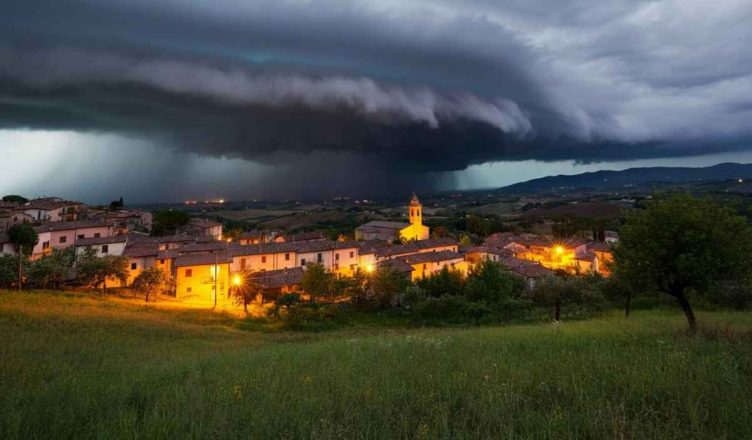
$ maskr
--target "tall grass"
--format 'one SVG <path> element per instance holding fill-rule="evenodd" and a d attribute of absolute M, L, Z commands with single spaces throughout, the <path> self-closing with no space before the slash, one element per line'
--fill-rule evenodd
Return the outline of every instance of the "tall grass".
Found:
<path fill-rule="evenodd" d="M 233 317 L 198 311 L 164 311 L 124 301 L 61 294 L 0 292 L 0 438 L 314 438 L 475 438 L 524 437 L 547 438 L 750 438 L 752 429 L 752 315 L 716 312 L 699 315 L 709 328 L 700 336 L 686 336 L 680 314 L 666 311 L 639 312 L 627 321 L 618 314 L 588 321 L 566 322 L 557 328 L 550 324 L 465 329 L 371 328 L 312 334 L 248 330 Z"/>

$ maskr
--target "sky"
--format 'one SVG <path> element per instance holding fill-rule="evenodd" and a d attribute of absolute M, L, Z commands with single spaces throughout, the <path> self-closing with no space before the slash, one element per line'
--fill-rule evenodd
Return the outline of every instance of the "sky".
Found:
<path fill-rule="evenodd" d="M 0 14 L 0 193 L 55 195 L 100 203 L 121 196 L 136 203 L 209 198 L 320 198 L 339 195 L 368 196 L 501 186 L 545 175 L 657 165 L 705 166 L 727 161 L 748 162 L 752 159 L 752 25 L 752 1 L 656 1 L 348 0 L 284 0 L 239 2 L 235 0 L 38 0 L 4 5 Z"/>

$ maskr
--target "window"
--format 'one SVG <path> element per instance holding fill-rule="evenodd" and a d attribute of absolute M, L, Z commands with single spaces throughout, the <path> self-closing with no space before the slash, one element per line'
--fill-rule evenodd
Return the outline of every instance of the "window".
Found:
<path fill-rule="evenodd" d="M 100 238 L 101 236 L 101 234 L 99 233 L 95 233 L 94 236 L 94 238 Z"/>
<path fill-rule="evenodd" d="M 304 259 L 299 260 L 301 261 L 300 265 L 304 267 L 306 264 L 306 260 Z"/>
<path fill-rule="evenodd" d="M 354 264 L 352 264 L 349 266 L 351 271 L 354 271 L 356 267 L 356 265 Z"/>
<path fill-rule="evenodd" d="M 160 264 L 164 264 L 165 263 L 165 259 L 160 259 Z"/>
<path fill-rule="evenodd" d="M 47 242 L 43 242 L 42 249 L 46 249 L 50 247 L 49 241 L 45 241 Z"/>
<path fill-rule="evenodd" d="M 335 263 L 333 266 L 333 269 L 336 270 L 334 271 L 339 270 L 339 264 Z"/>
<path fill-rule="evenodd" d="M 66 243 L 67 241 L 67 236 L 63 236 L 59 237 L 59 243 Z"/>
<path fill-rule="evenodd" d="M 335 261 L 339 261 L 339 253 L 335 253 Z"/>
<path fill-rule="evenodd" d="M 138 266 L 137 263 L 131 263 L 131 270 L 136 270 Z"/>
<path fill-rule="evenodd" d="M 102 245 L 101 249 L 101 253 L 108 253 L 108 245 Z"/>
<path fill-rule="evenodd" d="M 187 293 L 191 293 L 192 292 L 192 288 L 191 287 L 187 287 L 186 290 Z"/>
<path fill-rule="evenodd" d="M 83 234 L 78 234 L 77 238 L 80 239 L 86 238 L 85 237 L 85 235 Z"/>
<path fill-rule="evenodd" d="M 266 256 L 262 256 L 261 258 L 261 262 L 264 263 L 268 262 L 267 261 L 267 257 Z"/>
<path fill-rule="evenodd" d="M 317 262 L 320 263 L 323 261 L 323 257 L 322 253 L 318 253 L 317 256 Z"/>
<path fill-rule="evenodd" d="M 185 277 L 192 277 L 192 269 L 185 269 Z"/>
<path fill-rule="evenodd" d="M 350 251 L 349 256 L 350 258 L 354 258 L 354 251 Z"/>
<path fill-rule="evenodd" d="M 241 258 L 240 262 L 240 266 L 241 270 L 244 270 L 246 267 L 246 260 L 245 258 Z"/>
<path fill-rule="evenodd" d="M 285 255 L 285 261 L 289 261 L 290 259 L 290 255 L 291 254 L 287 253 Z"/>

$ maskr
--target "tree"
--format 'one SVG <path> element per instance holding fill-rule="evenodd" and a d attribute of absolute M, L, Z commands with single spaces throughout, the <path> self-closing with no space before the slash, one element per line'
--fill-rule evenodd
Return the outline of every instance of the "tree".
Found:
<path fill-rule="evenodd" d="M 124 207 L 124 203 L 122 195 L 118 200 L 114 200 L 110 202 L 109 207 L 110 210 L 115 210 Z"/>
<path fill-rule="evenodd" d="M 311 300 L 325 296 L 330 292 L 330 285 L 332 278 L 332 274 L 328 272 L 322 264 L 316 263 L 311 263 L 306 266 L 306 269 L 300 282 L 300 287 L 309 295 Z"/>
<path fill-rule="evenodd" d="M 705 296 L 712 300 L 712 292 L 722 286 L 733 284 L 746 287 L 750 283 L 752 252 L 752 232 L 745 219 L 711 201 L 686 195 L 678 195 L 651 201 L 645 210 L 631 215 L 620 233 L 620 240 L 614 250 L 614 274 L 635 291 L 649 289 L 665 293 L 675 298 L 685 315 L 691 332 L 697 329 L 697 321 L 689 299 L 689 293 Z"/>
<path fill-rule="evenodd" d="M 54 249 L 51 253 L 40 258 L 32 262 L 28 270 L 28 275 L 31 282 L 43 288 L 53 287 L 58 288 L 67 280 L 69 275 L 74 267 L 75 259 L 75 252 L 72 247 L 65 249 Z"/>
<path fill-rule="evenodd" d="M 111 255 L 100 257 L 96 257 L 96 251 L 91 248 L 87 248 L 79 258 L 77 264 L 77 273 L 79 281 L 86 285 L 89 285 L 95 288 L 102 286 L 102 293 L 106 295 L 107 284 L 107 280 L 113 278 L 118 279 L 123 284 L 127 283 L 128 276 L 129 272 L 128 267 L 128 258 L 124 256 L 115 256 Z"/>
<path fill-rule="evenodd" d="M 417 283 L 426 293 L 429 296 L 436 298 L 446 296 L 464 296 L 465 280 L 461 272 L 444 266 L 441 270 L 428 277 L 420 279 Z"/>
<path fill-rule="evenodd" d="M 248 305 L 256 298 L 259 293 L 262 293 L 262 288 L 252 276 L 251 278 L 251 272 L 244 271 L 234 275 L 232 281 L 231 294 L 236 304 L 242 304 L 246 315 L 248 314 Z"/>
<path fill-rule="evenodd" d="M 172 283 L 172 279 L 163 269 L 152 267 L 143 270 L 133 281 L 133 288 L 144 294 L 145 301 L 148 302 L 151 294 L 155 292 L 163 292 L 169 289 Z"/>
<path fill-rule="evenodd" d="M 4 255 L 0 255 L 0 286 L 6 287 L 10 287 L 13 282 L 17 280 L 17 258 L 11 255 Z"/>
<path fill-rule="evenodd" d="M 157 211 L 154 215 L 153 220 L 152 235 L 160 236 L 175 232 L 178 227 L 186 225 L 190 220 L 190 216 L 185 211 L 169 209 L 167 210 L 163 210 Z"/>
<path fill-rule="evenodd" d="M 14 225 L 8 230 L 8 235 L 11 243 L 15 245 L 18 255 L 18 290 L 21 290 L 23 279 L 23 270 L 22 268 L 24 259 L 28 256 L 23 253 L 31 254 L 33 248 L 38 242 L 38 235 L 31 224 L 25 222 Z"/>
<path fill-rule="evenodd" d="M 5 202 L 24 204 L 30 201 L 26 198 L 22 196 L 18 195 L 7 195 L 2 197 L 2 201 Z"/>
<path fill-rule="evenodd" d="M 552 309 L 554 321 L 560 321 L 562 307 L 569 303 L 578 302 L 581 291 L 575 278 L 567 276 L 547 276 L 537 281 L 536 285 L 527 295 L 530 300 L 535 304 Z"/>
<path fill-rule="evenodd" d="M 471 267 L 465 286 L 465 296 L 470 301 L 483 302 L 496 312 L 499 319 L 505 314 L 507 319 L 511 319 L 514 312 L 519 310 L 525 303 L 520 299 L 525 289 L 525 284 L 520 278 L 504 270 L 499 263 L 491 261 L 482 261 Z"/>
<path fill-rule="evenodd" d="M 388 266 L 383 266 L 374 271 L 368 280 L 368 285 L 367 289 L 370 295 L 375 298 L 381 307 L 389 307 L 396 295 L 403 293 L 410 284 L 409 280 L 403 275 Z"/>

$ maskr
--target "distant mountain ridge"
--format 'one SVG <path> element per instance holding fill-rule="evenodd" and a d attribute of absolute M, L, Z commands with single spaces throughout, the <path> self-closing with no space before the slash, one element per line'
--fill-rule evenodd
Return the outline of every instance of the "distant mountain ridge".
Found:
<path fill-rule="evenodd" d="M 539 178 L 506 186 L 497 190 L 504 193 L 534 193 L 570 189 L 605 189 L 629 186 L 642 186 L 652 184 L 664 184 L 694 182 L 701 180 L 712 181 L 740 178 L 752 177 L 752 164 L 728 163 L 722 163 L 713 166 L 696 168 L 688 167 L 650 167 L 632 168 L 619 171 L 601 171 L 589 172 L 573 175 L 561 175 Z"/>

